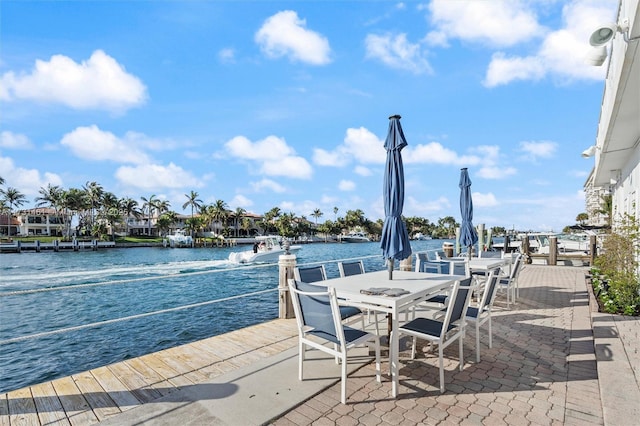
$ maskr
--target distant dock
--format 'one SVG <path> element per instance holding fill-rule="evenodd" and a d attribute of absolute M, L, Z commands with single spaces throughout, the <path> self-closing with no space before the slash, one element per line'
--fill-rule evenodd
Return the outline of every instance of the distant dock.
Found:
<path fill-rule="evenodd" d="M 116 247 L 116 243 L 112 241 L 99 241 L 95 240 L 89 241 L 82 241 L 76 240 L 69 242 L 63 242 L 58 240 L 48 243 L 43 243 L 38 240 L 31 242 L 22 242 L 24 241 L 6 242 L 0 243 L 0 253 L 20 253 L 23 251 L 31 251 L 40 252 L 44 250 L 59 252 L 60 251 L 72 251 L 91 250 L 96 251 L 102 248 L 112 248 Z"/>

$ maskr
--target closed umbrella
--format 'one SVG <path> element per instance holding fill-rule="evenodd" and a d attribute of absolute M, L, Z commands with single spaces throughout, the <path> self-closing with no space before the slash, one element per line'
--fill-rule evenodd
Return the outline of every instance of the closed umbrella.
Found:
<path fill-rule="evenodd" d="M 468 248 L 468 256 L 471 257 L 472 246 L 478 241 L 478 236 L 472 222 L 473 218 L 473 206 L 470 188 L 471 186 L 471 182 L 469 178 L 467 168 L 462 168 L 459 185 L 461 191 L 460 196 L 460 206 L 462 221 L 460 231 L 460 244 Z"/>
<path fill-rule="evenodd" d="M 401 115 L 394 115 L 390 118 L 388 134 L 384 145 L 387 151 L 383 191 L 385 217 L 381 237 L 381 247 L 383 251 L 383 257 L 388 261 L 389 279 L 392 279 L 394 259 L 400 260 L 408 258 L 412 253 L 407 229 L 401 217 L 404 203 L 404 172 L 401 151 L 407 144 L 400 123 Z"/>

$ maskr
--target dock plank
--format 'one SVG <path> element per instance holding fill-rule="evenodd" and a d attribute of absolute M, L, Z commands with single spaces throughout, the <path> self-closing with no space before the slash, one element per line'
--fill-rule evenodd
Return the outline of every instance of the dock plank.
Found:
<path fill-rule="evenodd" d="M 30 387 L 36 407 L 40 423 L 46 425 L 70 425 L 70 423 L 60 400 L 51 382 L 47 382 Z"/>
<path fill-rule="evenodd" d="M 10 426 L 9 419 L 8 402 L 7 398 L 7 394 L 0 394 L 0 426 Z"/>
<path fill-rule="evenodd" d="M 143 376 L 124 362 L 114 364 L 107 366 L 113 373 L 136 397 L 139 400 L 143 403 L 148 403 L 162 396 L 160 392 L 150 387 Z"/>
<path fill-rule="evenodd" d="M 181 351 L 171 348 L 154 354 L 154 356 L 158 358 L 176 371 L 181 376 L 186 378 L 194 383 L 198 383 L 207 379 L 207 376 L 189 364 L 183 357 Z"/>
<path fill-rule="evenodd" d="M 24 388 L 9 392 L 7 395 L 8 399 L 9 423 L 13 425 L 40 425 L 34 400 L 31 392 L 29 388 Z"/>
<path fill-rule="evenodd" d="M 195 383 L 193 382 L 170 366 L 154 353 L 155 354 L 148 354 L 139 358 L 152 368 L 159 374 L 171 383 L 175 387 L 179 388 L 191 385 Z"/>
<path fill-rule="evenodd" d="M 81 391 L 76 385 L 72 377 L 64 377 L 51 382 L 57 394 L 71 424 L 77 426 L 95 424 L 98 420 Z"/>
<path fill-rule="evenodd" d="M 141 402 L 135 396 L 113 373 L 107 366 L 103 366 L 90 371 L 94 377 L 105 391 L 118 407 L 122 411 L 141 405 Z"/>
<path fill-rule="evenodd" d="M 89 371 L 73 375 L 76 384 L 83 394 L 92 409 L 98 420 L 103 420 L 121 412 L 117 405 L 92 374 Z"/>
<path fill-rule="evenodd" d="M 136 371 L 142 376 L 149 387 L 158 391 L 163 396 L 175 391 L 177 388 L 145 362 L 142 358 L 133 358 L 124 362 Z"/>

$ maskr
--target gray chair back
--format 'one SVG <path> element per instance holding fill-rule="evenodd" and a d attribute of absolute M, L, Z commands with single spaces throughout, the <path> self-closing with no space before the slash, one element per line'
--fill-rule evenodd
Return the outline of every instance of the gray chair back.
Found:
<path fill-rule="evenodd" d="M 472 290 L 471 285 L 472 278 L 471 277 L 458 281 L 451 296 L 452 300 L 451 304 L 447 310 L 443 332 L 447 332 L 444 330 L 452 328 L 452 324 L 456 323 L 462 319 L 466 314 Z"/>
<path fill-rule="evenodd" d="M 351 262 L 339 262 L 338 264 L 341 277 L 363 274 L 364 272 L 364 266 L 362 261 L 355 261 Z"/>
<path fill-rule="evenodd" d="M 294 268 L 294 275 L 296 280 L 306 283 L 312 283 L 326 280 L 327 278 L 325 270 L 324 265 L 320 265 L 316 266 L 303 268 Z"/>
<path fill-rule="evenodd" d="M 335 325 L 330 299 L 329 291 L 326 287 L 322 287 L 295 280 L 289 283 L 294 290 L 292 293 L 294 303 L 298 301 L 301 325 L 310 328 L 312 334 L 319 334 L 324 338 L 336 344 L 340 343 Z"/>

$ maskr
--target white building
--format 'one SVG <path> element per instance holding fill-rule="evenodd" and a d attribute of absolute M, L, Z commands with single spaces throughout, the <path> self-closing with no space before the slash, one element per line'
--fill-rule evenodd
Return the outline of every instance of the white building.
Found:
<path fill-rule="evenodd" d="M 592 173 L 585 183 L 585 192 L 588 196 L 587 202 L 593 202 L 588 195 L 610 193 L 612 197 L 613 222 L 627 214 L 640 220 L 640 13 L 639 0 L 620 0 L 616 25 L 599 29 L 591 38 L 592 45 L 600 43 L 601 60 L 606 53 L 603 48 L 607 48 L 609 57 L 608 66 L 595 145 L 584 151 L 583 157 L 595 156 L 595 164 Z"/>

